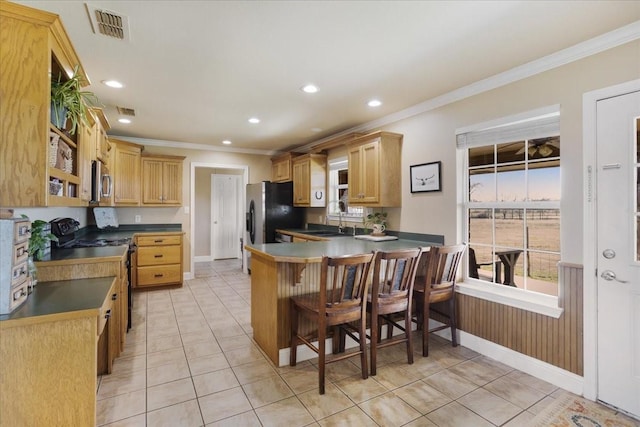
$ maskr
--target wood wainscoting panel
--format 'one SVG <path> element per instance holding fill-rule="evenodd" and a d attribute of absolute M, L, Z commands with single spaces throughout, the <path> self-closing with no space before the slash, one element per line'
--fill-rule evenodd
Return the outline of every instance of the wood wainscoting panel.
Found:
<path fill-rule="evenodd" d="M 278 312 L 282 314 L 278 320 L 278 349 L 289 348 L 291 337 L 291 326 L 289 302 L 291 297 L 318 292 L 319 288 L 321 264 L 319 263 L 300 264 L 288 263 L 278 263 Z M 298 329 L 300 334 L 305 335 L 317 330 L 317 324 L 304 317 L 300 315 Z M 305 267 L 302 271 L 300 267 Z"/>
<path fill-rule="evenodd" d="M 564 309 L 559 319 L 471 296 L 457 293 L 458 312 L 458 327 L 465 332 L 550 364 L 578 375 L 583 376 L 583 269 L 581 265 L 559 263 L 559 306 Z"/>

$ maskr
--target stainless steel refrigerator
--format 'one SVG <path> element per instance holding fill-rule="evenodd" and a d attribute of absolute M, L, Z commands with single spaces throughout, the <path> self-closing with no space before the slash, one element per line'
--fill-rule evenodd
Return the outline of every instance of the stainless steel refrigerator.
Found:
<path fill-rule="evenodd" d="M 265 181 L 257 184 L 248 184 L 246 190 L 246 199 L 247 205 L 245 242 L 251 244 L 276 243 L 276 229 L 290 229 L 303 228 L 305 220 L 305 209 L 293 206 L 293 182 L 275 183 Z M 247 267 L 250 272 L 250 253 L 247 253 Z"/>

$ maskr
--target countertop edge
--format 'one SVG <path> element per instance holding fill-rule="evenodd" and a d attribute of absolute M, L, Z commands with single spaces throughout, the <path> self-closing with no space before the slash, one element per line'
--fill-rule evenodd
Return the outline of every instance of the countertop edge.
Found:
<path fill-rule="evenodd" d="M 86 279 L 64 280 L 57 282 L 65 282 L 70 283 L 74 286 L 84 286 L 79 282 L 86 281 L 102 281 L 111 279 L 108 289 L 102 298 L 97 298 L 100 302 L 96 305 L 88 307 L 80 305 L 77 309 L 67 309 L 59 311 L 42 313 L 43 314 L 34 314 L 12 318 L 8 316 L 18 313 L 25 308 L 27 304 L 33 304 L 34 295 L 30 295 L 24 303 L 18 308 L 14 312 L 0 316 L 0 330 L 39 324 L 55 321 L 59 321 L 72 320 L 82 318 L 93 317 L 98 318 L 104 302 L 109 296 L 117 279 L 114 275 L 109 277 Z M 47 286 L 48 283 L 57 283 L 55 282 L 42 282 L 37 286 Z"/>

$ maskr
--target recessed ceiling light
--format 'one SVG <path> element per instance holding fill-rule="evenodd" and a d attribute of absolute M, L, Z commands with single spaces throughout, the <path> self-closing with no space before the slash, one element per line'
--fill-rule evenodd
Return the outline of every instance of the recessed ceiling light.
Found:
<path fill-rule="evenodd" d="M 114 88 L 123 88 L 124 85 L 121 83 L 117 81 L 113 80 L 103 80 L 102 83 L 109 87 Z"/>
<path fill-rule="evenodd" d="M 117 120 L 119 121 L 117 122 L 125 124 L 130 124 L 131 122 L 131 120 L 126 118 L 121 118 Z"/>
<path fill-rule="evenodd" d="M 307 93 L 314 93 L 318 92 L 319 88 L 312 84 L 309 84 L 302 87 L 301 90 Z"/>
<path fill-rule="evenodd" d="M 252 117 L 248 119 L 249 123 L 256 124 L 260 123 L 260 119 L 256 117 Z"/>
<path fill-rule="evenodd" d="M 371 107 L 377 107 L 383 104 L 382 103 L 382 102 L 376 99 L 372 99 L 374 100 L 370 100 L 367 105 Z"/>
<path fill-rule="evenodd" d="M 229 140 L 224 140 L 223 139 L 222 144 L 227 145 L 229 145 L 233 143 Z"/>

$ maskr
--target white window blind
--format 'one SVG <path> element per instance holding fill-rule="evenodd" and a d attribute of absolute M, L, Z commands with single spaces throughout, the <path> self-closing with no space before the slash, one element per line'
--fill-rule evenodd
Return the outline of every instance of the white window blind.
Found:
<path fill-rule="evenodd" d="M 560 131 L 559 123 L 560 113 L 559 106 L 554 106 L 545 109 L 501 119 L 500 122 L 490 122 L 474 126 L 468 131 L 462 130 L 456 131 L 457 148 L 462 149 L 494 144 L 525 140 L 535 139 L 559 135 Z"/>

